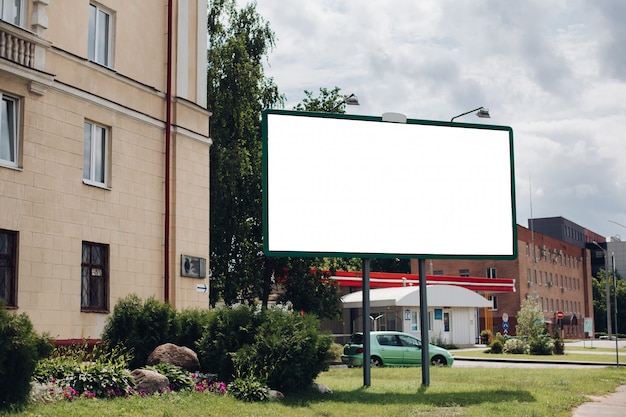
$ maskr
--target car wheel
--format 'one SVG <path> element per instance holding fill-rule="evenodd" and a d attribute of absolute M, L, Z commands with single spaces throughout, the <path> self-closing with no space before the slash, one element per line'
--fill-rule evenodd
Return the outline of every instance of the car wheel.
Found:
<path fill-rule="evenodd" d="M 382 361 L 379 357 L 373 356 L 372 355 L 370 362 L 372 367 L 382 367 L 383 365 Z"/>
<path fill-rule="evenodd" d="M 431 360 L 431 365 L 434 366 L 446 366 L 447 364 L 445 357 L 437 355 L 438 356 L 434 356 Z"/>

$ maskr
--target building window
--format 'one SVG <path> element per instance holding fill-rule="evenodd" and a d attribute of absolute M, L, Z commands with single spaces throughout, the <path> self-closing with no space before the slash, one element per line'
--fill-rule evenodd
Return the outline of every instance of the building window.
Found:
<path fill-rule="evenodd" d="M 0 19 L 8 22 L 14 25 L 18 26 L 22 26 L 23 22 L 24 9 L 24 0 L 0 0 Z"/>
<path fill-rule="evenodd" d="M 0 163 L 6 164 L 12 166 L 17 166 L 18 143 L 19 109 L 19 100 L 17 99 L 0 93 L 2 101 L 1 107 L 0 128 Z"/>
<path fill-rule="evenodd" d="M 81 276 L 81 311 L 108 312 L 108 296 L 109 278 L 108 257 L 109 249 L 107 245 L 98 244 L 89 242 L 83 242 L 82 247 Z"/>
<path fill-rule="evenodd" d="M 17 247 L 18 233 L 13 231 L 4 230 L 0 229 L 0 300 L 4 301 L 8 307 L 17 307 L 16 297 L 17 265 Z"/>
<path fill-rule="evenodd" d="M 496 268 L 490 267 L 492 268 L 487 268 L 486 272 L 486 276 L 489 278 L 495 278 L 497 277 L 497 273 Z"/>
<path fill-rule="evenodd" d="M 469 271 L 469 269 L 460 269 L 459 271 L 459 275 L 462 277 L 468 277 L 470 276 Z"/>
<path fill-rule="evenodd" d="M 443 274 L 443 270 L 434 270 L 433 273 L 433 275 L 438 276 L 442 276 Z"/>
<path fill-rule="evenodd" d="M 111 12 L 105 10 L 98 5 L 90 3 L 89 18 L 88 47 L 88 58 L 96 63 L 107 66 L 112 66 L 112 52 L 111 48 L 112 44 L 113 20 L 113 16 Z"/>
<path fill-rule="evenodd" d="M 492 311 L 497 311 L 498 309 L 498 301 L 497 296 L 489 296 L 489 299 L 492 303 Z"/>
<path fill-rule="evenodd" d="M 84 122 L 84 141 L 83 164 L 83 178 L 86 183 L 101 186 L 107 186 L 108 164 L 108 131 L 106 128 L 90 122 Z"/>

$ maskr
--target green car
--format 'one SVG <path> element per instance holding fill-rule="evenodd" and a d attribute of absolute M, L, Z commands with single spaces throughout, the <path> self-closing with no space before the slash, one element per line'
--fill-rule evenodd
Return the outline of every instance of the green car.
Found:
<path fill-rule="evenodd" d="M 395 331 L 372 331 L 370 334 L 370 358 L 372 367 L 391 366 L 421 366 L 421 357 L 422 353 L 420 340 L 409 334 Z M 348 344 L 344 345 L 344 351 L 341 357 L 342 363 L 351 367 L 362 366 L 363 362 L 363 333 L 355 333 Z M 446 350 L 435 345 L 429 344 L 429 356 L 431 365 L 436 366 L 452 366 L 454 359 L 452 355 Z"/>

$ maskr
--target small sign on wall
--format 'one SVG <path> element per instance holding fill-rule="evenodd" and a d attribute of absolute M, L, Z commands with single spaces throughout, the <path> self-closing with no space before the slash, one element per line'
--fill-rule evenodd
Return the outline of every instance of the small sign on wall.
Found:
<path fill-rule="evenodd" d="M 198 278 L 206 278 L 206 258 L 197 257 L 183 254 L 181 257 L 181 276 L 185 277 Z"/>

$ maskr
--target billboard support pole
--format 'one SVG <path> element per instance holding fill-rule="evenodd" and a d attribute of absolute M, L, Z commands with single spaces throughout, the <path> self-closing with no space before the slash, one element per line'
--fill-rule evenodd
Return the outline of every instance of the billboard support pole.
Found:
<path fill-rule="evenodd" d="M 422 385 L 426 386 L 430 385 L 430 369 L 429 350 L 428 327 L 428 313 L 427 296 L 426 273 L 426 263 L 424 258 L 418 258 L 419 274 L 419 283 L 420 305 L 421 348 L 422 347 L 421 355 L 422 365 L 421 367 L 422 371 Z"/>
<path fill-rule="evenodd" d="M 364 258 L 362 261 L 362 308 L 363 314 L 362 319 L 363 323 L 363 376 L 364 386 L 367 387 L 371 386 L 371 367 L 370 354 L 371 350 L 370 341 L 370 259 Z"/>

